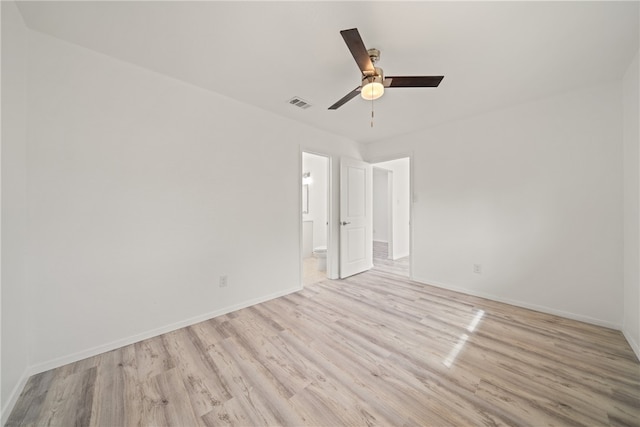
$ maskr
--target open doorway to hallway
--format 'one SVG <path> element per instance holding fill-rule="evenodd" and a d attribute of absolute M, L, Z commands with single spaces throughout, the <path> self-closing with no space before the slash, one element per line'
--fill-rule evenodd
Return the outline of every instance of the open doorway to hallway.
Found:
<path fill-rule="evenodd" d="M 302 152 L 302 159 L 302 276 L 303 286 L 326 279 L 327 275 L 328 238 L 329 186 L 329 157 L 312 153 Z"/>
<path fill-rule="evenodd" d="M 373 258 L 374 268 L 408 277 L 410 276 L 410 251 L 411 245 L 410 236 L 411 206 L 410 157 L 371 164 L 373 168 Z"/>

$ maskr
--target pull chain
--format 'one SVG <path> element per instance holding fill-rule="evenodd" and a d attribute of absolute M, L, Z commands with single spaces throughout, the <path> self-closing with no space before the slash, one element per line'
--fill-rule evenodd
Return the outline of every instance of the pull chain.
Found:
<path fill-rule="evenodd" d="M 374 126 L 374 101 L 375 100 L 371 99 L 371 120 L 370 125 L 372 129 Z"/>

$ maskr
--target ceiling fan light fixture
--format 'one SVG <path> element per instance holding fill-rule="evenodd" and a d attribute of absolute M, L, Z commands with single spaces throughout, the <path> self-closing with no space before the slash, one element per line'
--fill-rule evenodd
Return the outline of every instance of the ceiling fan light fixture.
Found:
<path fill-rule="evenodd" d="M 374 100 L 380 98 L 384 93 L 383 77 L 380 75 L 374 75 L 376 76 L 365 77 L 362 82 L 361 93 L 361 97 L 366 100 Z"/>
<path fill-rule="evenodd" d="M 399 87 L 415 88 L 428 87 L 437 87 L 445 76 L 389 76 L 385 79 L 382 69 L 373 65 L 379 60 L 380 52 L 378 49 L 369 49 L 367 50 L 357 28 L 353 28 L 339 31 L 363 76 L 361 84 L 328 108 L 330 110 L 336 110 L 349 101 L 355 98 L 359 92 L 364 100 L 374 100 L 380 98 L 384 93 L 386 87 L 390 88 Z M 373 113 L 373 103 L 372 105 L 372 115 Z"/>

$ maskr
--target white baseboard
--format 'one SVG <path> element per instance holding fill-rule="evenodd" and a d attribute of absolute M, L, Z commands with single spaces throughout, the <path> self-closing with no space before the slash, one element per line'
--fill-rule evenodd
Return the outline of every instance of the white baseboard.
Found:
<path fill-rule="evenodd" d="M 408 252 L 403 252 L 398 254 L 394 253 L 393 260 L 397 260 L 406 257 L 407 257 L 411 254 Z"/>
<path fill-rule="evenodd" d="M 638 360 L 640 361 L 640 347 L 639 343 L 635 341 L 631 335 L 626 332 L 624 328 L 623 327 L 622 332 L 625 338 L 634 352 Z"/>
<path fill-rule="evenodd" d="M 31 375 L 29 366 L 27 367 L 21 376 L 18 382 L 11 392 L 7 401 L 7 402 L 3 408 L 1 408 L 0 425 L 4 426 L 8 420 L 10 414 Z"/>
<path fill-rule="evenodd" d="M 491 294 L 453 286 L 426 279 L 418 278 L 413 278 L 414 281 L 428 285 L 434 286 L 458 292 L 469 295 L 488 299 L 494 301 L 508 304 L 544 313 L 592 324 L 618 330 L 622 330 L 622 325 L 604 320 L 547 307 L 507 298 L 504 298 Z"/>
<path fill-rule="evenodd" d="M 249 300 L 200 315 L 125 338 L 114 341 L 78 352 L 51 360 L 33 365 L 28 369 L 29 376 L 72 363 L 110 351 L 147 339 L 185 327 L 189 326 L 238 310 L 264 302 L 302 290 L 302 286 L 297 286 L 282 291 Z"/>

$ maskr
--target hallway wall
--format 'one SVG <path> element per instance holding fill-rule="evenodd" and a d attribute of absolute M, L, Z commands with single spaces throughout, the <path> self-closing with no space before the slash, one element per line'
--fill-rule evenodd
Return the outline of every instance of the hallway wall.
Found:
<path fill-rule="evenodd" d="M 410 248 L 411 238 L 410 234 L 411 202 L 410 185 L 411 187 L 410 172 L 410 158 L 401 158 L 385 162 L 375 163 L 375 166 L 389 170 L 393 172 L 392 192 L 393 196 L 392 204 L 393 220 L 392 224 L 393 230 L 393 254 L 392 259 L 396 260 L 410 255 Z"/>

